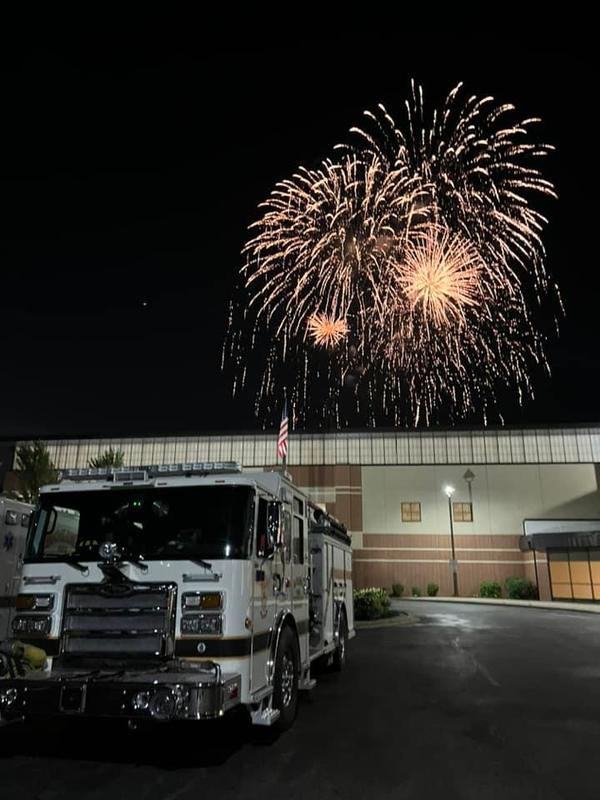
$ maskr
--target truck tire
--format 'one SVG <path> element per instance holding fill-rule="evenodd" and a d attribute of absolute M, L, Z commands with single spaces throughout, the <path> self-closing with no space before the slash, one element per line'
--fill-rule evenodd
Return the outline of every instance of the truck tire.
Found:
<path fill-rule="evenodd" d="M 276 656 L 274 678 L 273 707 L 280 711 L 280 717 L 276 724 L 276 731 L 286 731 L 293 723 L 296 717 L 298 700 L 299 660 L 298 648 L 296 638 L 290 627 L 283 627 Z"/>
<path fill-rule="evenodd" d="M 334 652 L 332 664 L 332 669 L 337 672 L 341 672 L 345 665 L 346 661 L 346 657 L 348 636 L 348 632 L 345 612 L 341 611 L 341 616 L 339 628 L 338 646 Z"/>

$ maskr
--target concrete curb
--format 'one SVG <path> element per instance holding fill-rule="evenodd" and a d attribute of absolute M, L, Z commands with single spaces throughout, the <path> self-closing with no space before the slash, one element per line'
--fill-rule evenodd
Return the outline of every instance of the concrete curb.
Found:
<path fill-rule="evenodd" d="M 595 604 L 573 603 L 554 601 L 540 601 L 482 598 L 427 597 L 407 597 L 405 598 L 391 598 L 392 608 L 397 601 L 404 602 L 435 602 L 469 604 L 477 604 L 506 606 L 525 607 L 541 609 L 573 611 L 600 614 L 600 604 Z"/>

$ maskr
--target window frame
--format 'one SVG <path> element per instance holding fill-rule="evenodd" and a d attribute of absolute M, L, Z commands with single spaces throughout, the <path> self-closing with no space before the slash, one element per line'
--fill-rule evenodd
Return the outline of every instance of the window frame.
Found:
<path fill-rule="evenodd" d="M 469 501 L 464 502 L 462 501 L 452 502 L 452 514 L 453 522 L 462 523 L 473 523 L 473 503 Z M 468 509 L 469 518 L 465 518 L 465 509 Z M 460 512 L 458 511 L 458 507 L 460 507 Z"/>
<path fill-rule="evenodd" d="M 422 507 L 420 501 L 401 501 L 401 521 L 404 523 L 420 523 L 422 520 Z"/>

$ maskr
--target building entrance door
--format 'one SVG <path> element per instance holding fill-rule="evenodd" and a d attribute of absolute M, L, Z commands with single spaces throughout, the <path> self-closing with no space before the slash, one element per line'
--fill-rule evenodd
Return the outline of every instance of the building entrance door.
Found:
<path fill-rule="evenodd" d="M 600 601 L 600 550 L 581 548 L 582 549 L 549 550 L 548 555 L 549 571 L 552 596 L 552 600 Z"/>

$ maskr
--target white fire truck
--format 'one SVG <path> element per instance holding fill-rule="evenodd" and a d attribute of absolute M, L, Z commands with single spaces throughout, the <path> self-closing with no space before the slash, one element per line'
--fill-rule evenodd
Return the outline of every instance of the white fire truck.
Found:
<path fill-rule="evenodd" d="M 281 472 L 247 472 L 234 463 L 200 463 L 103 470 L 65 470 L 59 483 L 42 489 L 31 525 L 22 577 L 12 622 L 13 639 L 44 650 L 47 657 L 43 669 L 26 670 L 18 658 L 19 648 L 2 648 L 5 677 L 0 680 L 0 716 L 6 720 L 59 715 L 119 717 L 134 726 L 138 721 L 214 719 L 243 703 L 255 724 L 287 729 L 295 718 L 299 691 L 312 689 L 311 665 L 320 658 L 339 671 L 344 665 L 348 640 L 354 636 L 351 547 L 345 527 L 312 502 Z"/>
<path fill-rule="evenodd" d="M 0 642 L 10 637 L 10 621 L 12 616 L 21 575 L 28 528 L 32 506 L 0 494 Z"/>

